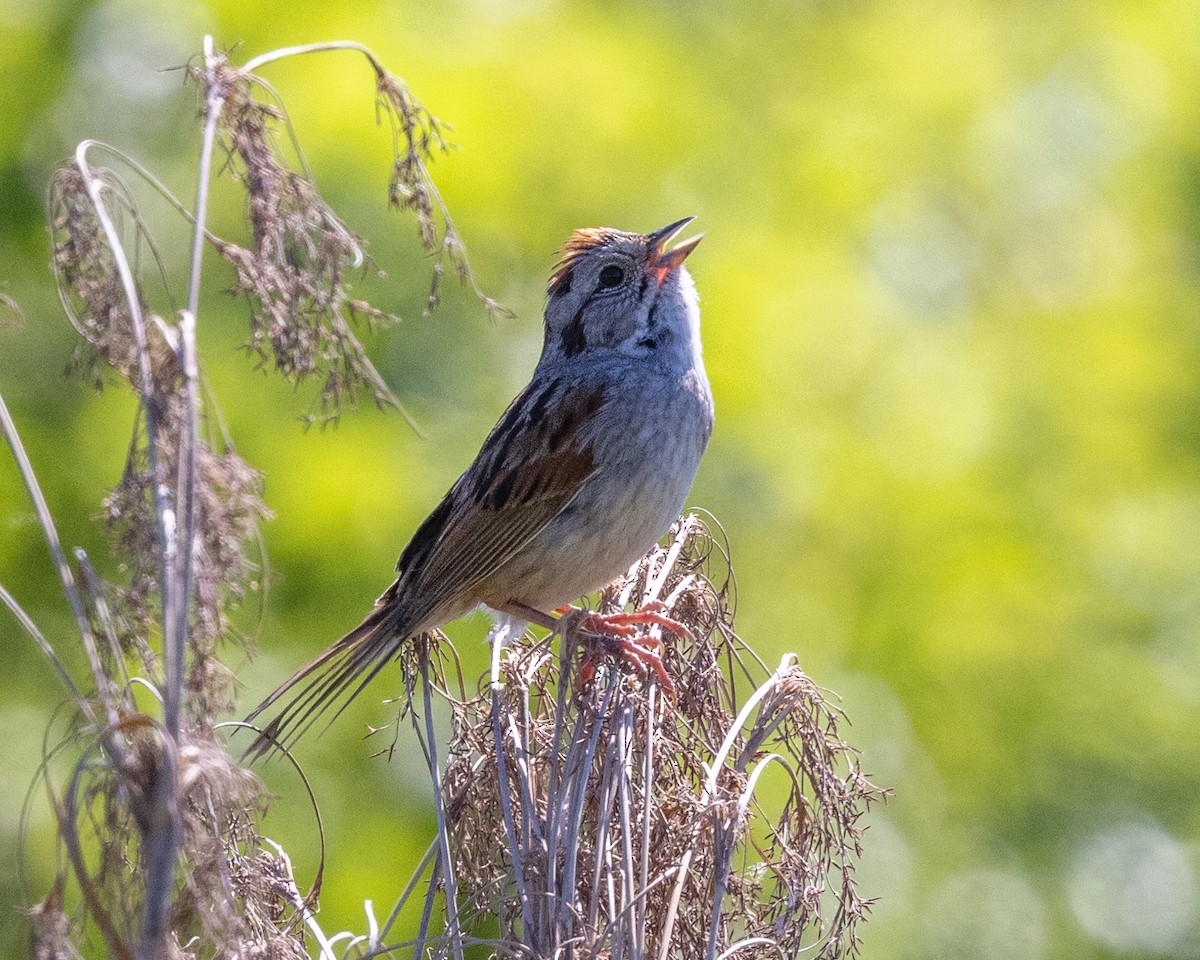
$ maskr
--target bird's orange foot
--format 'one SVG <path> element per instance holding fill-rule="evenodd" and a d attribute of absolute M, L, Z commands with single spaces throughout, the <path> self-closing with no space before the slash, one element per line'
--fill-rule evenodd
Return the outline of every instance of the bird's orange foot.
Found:
<path fill-rule="evenodd" d="M 589 613 L 584 619 L 582 625 L 585 630 L 616 637 L 628 637 L 636 635 L 638 625 L 656 624 L 684 639 L 690 639 L 690 634 L 687 628 L 681 623 L 668 617 L 664 613 L 666 606 L 662 601 L 657 600 L 649 602 L 635 611 L 610 614 Z"/>
<path fill-rule="evenodd" d="M 653 601 L 636 611 L 611 614 L 588 613 L 582 620 L 581 627 L 604 644 L 607 650 L 589 643 L 580 668 L 580 686 L 586 686 L 593 678 L 602 655 L 615 653 L 641 673 L 653 672 L 659 684 L 670 698 L 674 700 L 675 686 L 665 667 L 662 658 L 663 642 L 642 633 L 637 628 L 644 625 L 658 625 L 684 638 L 691 636 L 684 625 L 664 615 L 665 605 L 658 601 Z"/>

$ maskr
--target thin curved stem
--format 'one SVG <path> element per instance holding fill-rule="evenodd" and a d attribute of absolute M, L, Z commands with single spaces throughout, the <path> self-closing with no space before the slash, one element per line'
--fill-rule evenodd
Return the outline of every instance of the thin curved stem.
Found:
<path fill-rule="evenodd" d="M 174 588 L 174 568 L 177 551 L 175 513 L 168 501 L 167 490 L 159 471 L 158 444 L 159 415 L 156 406 L 145 324 L 136 282 L 119 235 L 102 197 L 102 180 L 94 175 L 87 158 L 87 151 L 95 141 L 85 140 L 76 147 L 75 162 L 115 264 L 129 308 L 130 321 L 136 342 L 140 382 L 139 394 L 146 418 L 147 449 L 158 544 L 160 589 L 163 605 L 164 646 L 167 650 L 167 681 L 164 699 L 164 710 L 167 729 L 174 738 L 178 735 L 179 699 L 182 677 L 172 676 L 173 650 L 179 641 L 170 614 Z"/>
<path fill-rule="evenodd" d="M 90 629 L 81 598 L 46 501 L 2 395 L 0 395 L 0 424 L 36 513 L 73 614 L 82 636 L 90 636 Z M 32 621 L 22 615 L 15 600 L 7 604 L 31 633 L 49 657 L 75 699 L 92 721 L 96 719 L 87 700 L 83 698 L 48 643 L 32 625 Z"/>
<path fill-rule="evenodd" d="M 386 71 L 382 64 L 371 50 L 363 44 L 353 41 L 328 41 L 316 43 L 290 46 L 276 49 L 250 59 L 239 69 L 244 73 L 250 73 L 268 64 L 282 59 L 314 53 L 350 50 L 359 52 L 367 59 L 378 74 L 383 75 Z"/>

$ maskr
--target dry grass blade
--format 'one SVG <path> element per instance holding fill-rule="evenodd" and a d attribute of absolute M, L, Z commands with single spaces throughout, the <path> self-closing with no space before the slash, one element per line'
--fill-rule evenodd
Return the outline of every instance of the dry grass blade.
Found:
<path fill-rule="evenodd" d="M 582 690 L 569 674 L 570 657 L 552 657 L 544 643 L 515 645 L 503 660 L 504 687 L 454 706 L 454 730 L 444 788 L 457 815 L 450 824 L 463 925 L 495 917 L 511 952 L 550 957 L 703 957 L 849 956 L 856 950 L 855 929 L 867 906 L 855 889 L 853 871 L 866 807 L 881 794 L 860 772 L 855 752 L 837 735 L 839 712 L 789 658 L 774 673 L 761 669 L 732 630 L 726 562 L 706 527 L 694 515 L 679 522 L 667 547 L 656 549 L 601 599 L 604 611 L 620 610 L 623 599 L 663 600 L 692 638 L 665 644 L 665 665 L 678 684 L 673 703 L 645 678 L 610 660 Z M 567 628 L 565 647 L 596 642 Z"/>
<path fill-rule="evenodd" d="M 191 73 L 205 93 L 196 208 L 190 212 L 151 172 L 113 148 L 85 140 L 50 185 L 48 204 L 55 276 L 62 304 L 81 338 L 73 365 L 99 387 L 113 379 L 130 387 L 140 403 L 121 480 L 104 504 L 104 517 L 125 577 L 118 586 L 101 582 L 82 551 L 76 554 L 83 585 L 79 588 L 5 410 L 5 431 L 36 505 L 87 651 L 95 687 L 91 692 L 68 676 L 56 651 L 6 589 L 0 597 L 48 655 L 73 698 L 70 722 L 48 741 L 41 774 L 57 816 L 62 871 L 33 917 L 39 952 L 68 957 L 89 927 L 100 932 L 111 955 L 149 960 L 222 955 L 300 957 L 305 925 L 328 954 L 331 948 L 295 885 L 286 856 L 257 834 L 264 798 L 257 780 L 230 758 L 215 733 L 217 717 L 232 709 L 232 680 L 218 657 L 220 641 L 236 637 L 228 615 L 254 581 L 258 524 L 268 513 L 260 497 L 261 477 L 236 454 L 203 383 L 195 339 L 203 245 L 211 242 L 234 268 L 236 288 L 252 302 L 251 349 L 294 382 L 316 373 L 324 378 L 323 413 L 335 417 L 343 401 L 366 388 L 381 406 L 399 406 L 350 328 L 356 319 L 387 320 L 386 314 L 350 296 L 347 276 L 366 262 L 360 243 L 322 200 L 306 168 L 292 169 L 282 159 L 276 138 L 288 128 L 283 108 L 254 99 L 266 87 L 250 70 L 233 68 L 206 37 L 204 56 Z M 136 192 L 116 171 L 91 165 L 95 152 L 103 152 L 187 219 L 193 238 L 185 309 L 180 311 L 162 258 L 140 215 Z M 247 190 L 251 244 L 243 248 L 206 230 L 208 182 L 217 148 Z M 428 157 L 436 124 L 366 50 L 379 78 L 379 97 L 405 115 L 402 139 Z M 442 216 L 443 230 L 431 236 L 473 284 L 460 242 L 422 165 L 432 217 Z M 144 283 L 147 263 L 161 291 L 151 298 Z M 174 321 L 155 314 L 152 301 L 162 297 Z M 58 790 L 51 780 L 65 765 L 68 788 Z M 428 215 L 417 212 L 423 239 L 429 243 Z M 282 51 L 257 60 L 259 65 L 290 53 Z"/>

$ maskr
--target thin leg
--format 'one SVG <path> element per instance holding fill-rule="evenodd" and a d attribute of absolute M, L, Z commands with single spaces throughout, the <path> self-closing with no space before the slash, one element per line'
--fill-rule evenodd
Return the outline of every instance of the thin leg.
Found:
<path fill-rule="evenodd" d="M 487 604 L 494 609 L 520 620 L 552 630 L 557 626 L 557 620 L 552 616 L 525 604 L 515 601 L 509 601 L 503 604 Z"/>

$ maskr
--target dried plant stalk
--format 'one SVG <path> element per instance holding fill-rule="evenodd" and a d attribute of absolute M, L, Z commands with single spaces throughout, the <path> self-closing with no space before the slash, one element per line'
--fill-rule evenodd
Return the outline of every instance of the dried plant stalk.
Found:
<path fill-rule="evenodd" d="M 503 658 L 503 686 L 454 705 L 451 759 L 444 778 L 460 912 L 466 925 L 484 918 L 500 921 L 500 953 L 549 957 L 714 958 L 718 956 L 849 956 L 856 950 L 855 928 L 868 906 L 856 891 L 852 870 L 860 852 L 861 816 L 880 792 L 869 783 L 837 729 L 840 712 L 789 657 L 772 674 L 733 633 L 727 582 L 713 583 L 713 567 L 729 569 L 700 518 L 689 516 L 678 522 L 667 546 L 655 549 L 601 599 L 602 612 L 660 599 L 693 638 L 665 643 L 665 664 L 677 685 L 674 699 L 604 655 L 603 642 L 578 633 L 576 617 L 558 657 L 545 642 L 513 645 Z M 589 685 L 570 680 L 576 639 L 587 658 L 605 662 Z"/>
<path fill-rule="evenodd" d="M 277 58 L 269 54 L 238 68 L 219 55 L 189 73 L 204 91 L 208 122 L 212 122 L 229 170 L 246 190 L 252 241 L 248 247 L 214 237 L 217 251 L 235 271 L 234 292 L 244 295 L 250 308 L 251 334 L 247 349 L 286 378 L 297 383 L 316 375 L 322 379 L 320 415 L 324 421 L 336 419 L 344 405 L 364 390 L 378 407 L 405 410 L 369 359 L 353 330 L 354 321 L 361 319 L 372 325 L 392 323 L 397 318 L 352 295 L 346 277 L 366 262 L 363 243 L 324 201 L 303 161 L 281 102 L 253 71 Z M 388 120 L 393 134 L 394 158 L 388 193 L 391 205 L 415 218 L 422 245 L 435 255 L 427 309 L 432 310 L 440 300 L 440 283 L 448 259 L 459 277 L 469 284 L 491 314 L 507 314 L 502 306 L 479 289 L 457 231 L 426 167 L 434 154 L 448 149 L 443 125 L 412 96 L 403 81 L 386 71 L 370 51 L 356 44 L 326 44 L 277 52 L 283 56 L 329 49 L 353 49 L 365 55 L 376 74 L 377 105 Z M 289 139 L 297 155 L 299 170 L 288 164 L 279 141 Z"/>
<path fill-rule="evenodd" d="M 234 634 L 228 615 L 254 580 L 257 527 L 266 515 L 260 475 L 239 458 L 205 392 L 195 344 L 203 247 L 210 243 L 234 269 L 234 289 L 251 303 L 250 349 L 292 381 L 323 375 L 322 416 L 336 417 L 343 403 L 365 388 L 381 406 L 400 407 L 352 331 L 354 320 L 386 321 L 386 314 L 351 295 L 347 277 L 365 262 L 360 243 L 325 204 L 296 150 L 299 169 L 284 161 L 276 140 L 289 130 L 281 102 L 263 103 L 254 94 L 270 90 L 252 71 L 281 57 L 350 47 L 365 55 L 377 74 L 376 93 L 392 120 L 397 149 L 389 200 L 415 216 L 423 244 L 437 254 L 433 290 L 447 258 L 492 311 L 501 309 L 476 288 L 464 250 L 424 164 L 443 143 L 439 125 L 367 49 L 335 43 L 273 52 L 237 68 L 206 37 L 204 55 L 189 71 L 203 92 L 203 132 L 195 207 L 189 211 L 149 170 L 109 146 L 86 140 L 51 183 L 48 205 L 55 274 L 63 306 L 82 339 L 71 366 L 99 386 L 114 377 L 130 387 L 140 404 L 123 476 L 104 504 L 104 518 L 126 578 L 117 586 L 101 582 L 80 550 L 72 570 L 2 398 L 0 422 L 35 504 L 87 651 L 94 690 L 72 678 L 52 645 L 10 592 L 0 587 L 0 598 L 43 649 L 63 679 L 74 709 L 49 735 L 41 778 L 57 819 L 60 865 L 51 891 L 32 912 L 38 955 L 72 956 L 94 931 L 112 957 L 148 960 L 218 956 L 302 957 L 306 926 L 329 958 L 333 950 L 309 910 L 320 880 L 307 898 L 298 893 L 286 855 L 258 834 L 256 824 L 265 799 L 257 780 L 226 753 L 216 730 L 232 706 L 231 687 L 217 645 Z M 171 320 L 155 315 L 143 272 L 149 263 L 170 305 L 178 302 L 130 186 L 113 170 L 92 165 L 96 153 L 105 153 L 190 220 L 193 244 L 186 304 Z M 208 186 L 218 148 L 247 193 L 251 241 L 245 247 L 206 230 Z"/>
<path fill-rule="evenodd" d="M 140 346 L 110 242 L 102 229 L 83 171 L 77 167 L 60 169 L 52 183 L 50 195 L 53 256 L 63 301 L 83 340 L 76 354 L 79 367 L 112 370 L 143 398 L 143 416 L 135 429 L 121 481 L 104 502 L 104 520 L 129 571 L 127 583 L 113 591 L 118 636 L 126 650 L 145 651 L 154 625 L 161 622 L 160 587 L 164 574 L 159 512 L 167 508 L 175 517 L 175 502 L 191 504 L 185 511 L 195 517 L 192 635 L 192 673 L 188 688 L 213 701 L 201 713 L 226 712 L 230 707 L 227 684 L 206 683 L 200 676 L 214 669 L 216 642 L 229 635 L 227 608 L 240 600 L 256 567 L 248 547 L 255 542 L 259 522 L 270 514 L 261 499 L 261 475 L 237 455 L 232 443 L 198 421 L 181 354 L 183 338 L 178 327 L 150 314 L 139 282 L 136 288 L 140 314 L 151 317 Z M 136 206 L 110 170 L 88 170 L 86 174 L 101 197 L 119 197 L 128 219 L 141 231 Z M 185 461 L 195 456 L 194 496 L 182 498 L 168 488 L 168 503 L 156 503 L 154 491 L 185 475 Z M 156 662 L 152 676 L 161 684 Z"/>

